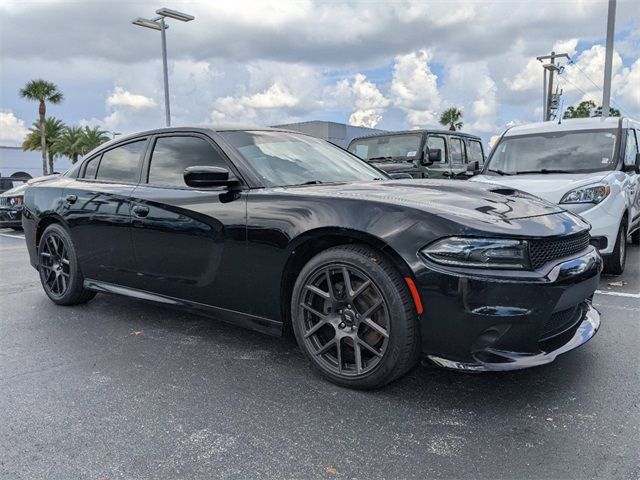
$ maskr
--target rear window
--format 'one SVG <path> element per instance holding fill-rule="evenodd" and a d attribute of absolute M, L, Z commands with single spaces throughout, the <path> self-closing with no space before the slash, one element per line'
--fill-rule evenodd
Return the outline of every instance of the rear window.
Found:
<path fill-rule="evenodd" d="M 140 159 L 146 144 L 146 139 L 122 145 L 107 151 L 103 154 L 98 166 L 97 173 L 95 178 L 99 180 L 129 183 L 135 183 L 138 179 L 138 168 Z"/>

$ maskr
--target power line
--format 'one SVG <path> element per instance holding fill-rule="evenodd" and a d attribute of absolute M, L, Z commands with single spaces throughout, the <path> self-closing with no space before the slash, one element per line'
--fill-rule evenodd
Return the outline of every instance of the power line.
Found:
<path fill-rule="evenodd" d="M 569 58 L 569 64 L 573 65 L 592 83 L 598 90 L 602 90 L 602 87 L 595 82 L 573 59 Z M 619 110 L 627 112 L 626 111 L 626 110 L 622 108 L 618 102 L 612 97 L 611 96 L 611 101 Z M 570 82 L 568 83 L 570 83 L 575 86 L 576 85 Z"/>
<path fill-rule="evenodd" d="M 599 101 L 593 94 L 589 93 L 586 92 L 579 87 L 574 83 L 569 80 L 566 76 L 560 76 L 559 74 L 558 78 L 563 80 L 571 85 L 580 92 L 586 97 L 589 97 L 590 100 L 594 101 L 595 104 L 599 103 Z M 617 104 L 617 102 L 613 102 L 618 108 L 620 111 L 626 115 L 628 115 L 628 112 Z"/>

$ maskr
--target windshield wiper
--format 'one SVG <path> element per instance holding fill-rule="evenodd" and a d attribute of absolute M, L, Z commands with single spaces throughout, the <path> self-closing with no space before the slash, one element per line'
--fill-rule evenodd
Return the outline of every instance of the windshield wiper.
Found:
<path fill-rule="evenodd" d="M 541 169 L 539 170 L 521 171 L 517 171 L 513 173 L 517 175 L 528 174 L 538 174 L 536 173 L 544 174 L 565 173 L 574 173 L 569 171 L 558 169 Z"/>
<path fill-rule="evenodd" d="M 502 170 L 498 169 L 488 169 L 487 171 L 494 173 L 496 173 L 502 176 L 509 175 L 513 175 L 513 173 L 506 172 Z"/>
<path fill-rule="evenodd" d="M 382 156 L 380 157 L 372 157 L 367 160 L 368 161 L 386 161 L 390 162 L 409 161 L 414 161 L 407 158 L 409 157 L 399 156 Z"/>

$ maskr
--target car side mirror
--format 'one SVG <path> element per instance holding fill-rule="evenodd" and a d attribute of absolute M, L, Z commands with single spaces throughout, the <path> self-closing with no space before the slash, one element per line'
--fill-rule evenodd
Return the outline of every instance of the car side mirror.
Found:
<path fill-rule="evenodd" d="M 466 175 L 471 176 L 475 175 L 479 169 L 479 162 L 476 160 L 468 163 L 467 168 Z"/>
<path fill-rule="evenodd" d="M 427 152 L 426 158 L 423 158 L 422 165 L 426 166 L 430 166 L 434 163 L 438 163 L 442 161 L 442 151 L 439 149 L 428 149 L 428 154 Z"/>
<path fill-rule="evenodd" d="M 184 174 L 184 180 L 187 186 L 198 188 L 211 187 L 227 186 L 231 183 L 229 171 L 225 168 L 209 166 L 192 166 L 185 169 Z"/>
<path fill-rule="evenodd" d="M 623 171 L 627 172 L 631 172 L 640 173 L 640 152 L 636 153 L 635 160 L 636 161 L 632 164 L 623 164 Z"/>

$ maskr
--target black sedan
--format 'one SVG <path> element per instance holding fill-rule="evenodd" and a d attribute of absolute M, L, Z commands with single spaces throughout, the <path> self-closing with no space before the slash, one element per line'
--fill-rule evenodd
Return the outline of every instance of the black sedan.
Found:
<path fill-rule="evenodd" d="M 26 184 L 22 184 L 12 188 L 0 194 L 0 228 L 11 228 L 17 230 L 22 229 L 22 219 L 21 215 L 24 195 L 27 185 Z"/>
<path fill-rule="evenodd" d="M 45 293 L 57 304 L 72 305 L 88 301 L 99 292 L 120 294 L 192 310 L 276 336 L 291 326 L 301 349 L 322 374 L 335 383 L 357 388 L 377 388 L 405 374 L 423 358 L 443 367 L 475 371 L 515 369 L 552 362 L 556 356 L 587 342 L 598 330 L 601 320 L 591 301 L 602 268 L 600 255 L 589 243 L 589 225 L 563 209 L 521 192 L 492 185 L 423 180 L 395 180 L 349 153 L 311 136 L 279 130 L 178 128 L 144 132 L 104 144 L 65 174 L 27 188 L 22 219 L 32 266 L 38 269 Z"/>

